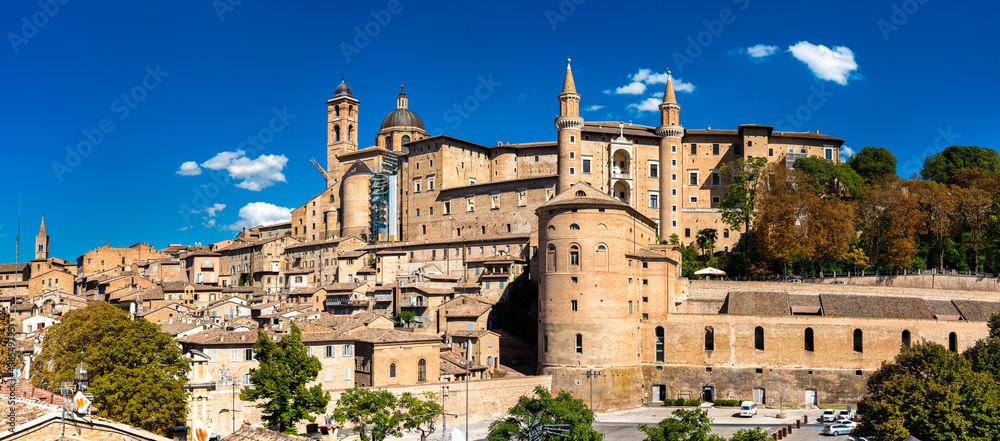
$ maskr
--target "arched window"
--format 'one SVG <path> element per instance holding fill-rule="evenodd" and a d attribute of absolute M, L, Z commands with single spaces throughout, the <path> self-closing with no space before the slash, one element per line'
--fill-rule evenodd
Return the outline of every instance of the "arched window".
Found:
<path fill-rule="evenodd" d="M 764 351 L 764 331 L 762 327 L 758 326 L 755 328 L 754 339 L 754 346 L 756 350 Z"/>
<path fill-rule="evenodd" d="M 334 129 L 334 139 L 335 141 L 339 141 L 340 139 L 340 128 L 339 126 L 335 126 Z"/>
<path fill-rule="evenodd" d="M 657 327 L 655 330 L 655 362 L 664 362 L 664 327 Z"/>
<path fill-rule="evenodd" d="M 714 328 L 711 326 L 705 326 L 705 341 L 704 343 L 706 351 L 714 351 Z"/>
<path fill-rule="evenodd" d="M 603 244 L 598 244 L 596 250 L 596 269 L 607 270 L 609 261 L 608 256 L 608 252 L 607 247 Z"/>
<path fill-rule="evenodd" d="M 354 111 L 353 105 L 352 105 L 348 107 L 348 117 L 353 117 L 353 109 Z"/>
<path fill-rule="evenodd" d="M 555 231 L 556 229 L 557 228 L 553 225 L 549 225 L 547 229 L 550 231 Z"/>
<path fill-rule="evenodd" d="M 853 338 L 854 344 L 853 343 L 854 351 L 859 353 L 863 353 L 863 332 L 859 329 L 855 329 L 853 334 Z"/>
<path fill-rule="evenodd" d="M 335 107 L 335 116 L 338 117 L 340 116 L 340 109 L 339 107 Z"/>
<path fill-rule="evenodd" d="M 957 352 L 958 350 L 958 338 L 956 333 L 952 331 L 949 335 L 949 350 L 953 352 Z"/>
<path fill-rule="evenodd" d="M 545 335 L 544 338 L 544 352 L 548 353 L 549 343 L 549 339 L 548 335 Z"/>
<path fill-rule="evenodd" d="M 575 195 L 579 197 L 583 197 L 586 196 L 586 192 L 582 190 L 578 190 Z"/>
<path fill-rule="evenodd" d="M 385 136 L 384 139 L 384 148 L 388 150 L 392 150 L 392 137 L 390 136 Z"/>
<path fill-rule="evenodd" d="M 909 348 L 911 345 L 911 336 L 910 331 L 906 330 L 902 330 L 901 342 L 904 347 Z"/>
<path fill-rule="evenodd" d="M 392 378 L 396 378 L 396 363 L 394 362 L 389 364 L 389 377 Z"/>
<path fill-rule="evenodd" d="M 411 138 L 407 135 L 403 135 L 401 138 L 401 144 L 404 144 L 410 142 Z"/>
<path fill-rule="evenodd" d="M 427 381 L 426 378 L 427 373 L 426 372 L 426 360 L 421 358 L 418 362 L 417 370 L 418 376 L 418 381 L 421 382 Z"/>
<path fill-rule="evenodd" d="M 684 233 L 684 237 L 689 237 L 691 236 L 691 232 L 690 228 L 685 228 Z"/>
<path fill-rule="evenodd" d="M 583 350 L 582 349 L 583 343 L 583 339 L 582 334 L 576 334 L 576 353 L 578 353 L 582 354 Z"/>
<path fill-rule="evenodd" d="M 547 271 L 551 272 L 555 272 L 557 267 L 556 262 L 556 248 L 554 244 L 549 244 L 547 248 L 546 263 L 546 267 Z"/>
<path fill-rule="evenodd" d="M 576 245 L 572 245 L 570 248 L 570 266 L 576 266 L 580 265 L 579 247 Z"/>
<path fill-rule="evenodd" d="M 571 224 L 569 228 L 571 230 L 580 230 L 580 226 L 579 225 L 574 223 L 575 224 Z"/>
<path fill-rule="evenodd" d="M 812 328 L 806 328 L 804 334 L 804 350 L 810 352 L 814 352 L 814 332 Z"/>
<path fill-rule="evenodd" d="M 348 141 L 353 140 L 353 126 L 348 126 L 347 133 L 347 139 Z"/>

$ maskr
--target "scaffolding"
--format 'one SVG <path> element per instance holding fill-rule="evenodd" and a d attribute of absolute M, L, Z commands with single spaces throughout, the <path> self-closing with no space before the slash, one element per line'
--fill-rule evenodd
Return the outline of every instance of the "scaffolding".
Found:
<path fill-rule="evenodd" d="M 393 155 L 384 155 L 378 172 L 374 172 L 370 180 L 370 225 L 368 239 L 369 244 L 374 245 L 379 241 L 388 239 L 389 233 L 389 223 L 390 205 L 393 199 L 391 194 L 390 177 L 395 176 L 398 170 L 398 159 Z"/>

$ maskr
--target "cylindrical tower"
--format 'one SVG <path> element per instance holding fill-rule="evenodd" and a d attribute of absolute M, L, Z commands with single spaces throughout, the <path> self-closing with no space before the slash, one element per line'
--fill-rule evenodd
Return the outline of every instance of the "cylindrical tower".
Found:
<path fill-rule="evenodd" d="M 560 115 L 554 120 L 558 131 L 557 142 L 557 183 L 556 194 L 561 193 L 574 183 L 579 181 L 580 165 L 581 160 L 580 155 L 581 133 L 584 123 L 583 118 L 579 116 L 579 108 L 580 96 L 576 91 L 574 81 L 568 58 L 567 61 L 567 68 L 562 92 L 558 96 L 560 104 Z"/>
<path fill-rule="evenodd" d="M 369 230 L 370 212 L 370 204 L 369 200 L 370 190 L 370 181 L 373 173 L 365 163 L 359 161 L 354 163 L 345 174 L 341 189 L 340 198 L 342 202 L 342 237 L 352 237 L 366 238 Z"/>
<path fill-rule="evenodd" d="M 570 391 L 575 396 L 589 400 L 593 380 L 594 410 L 604 410 L 633 408 L 641 403 L 643 390 L 639 346 L 641 283 L 638 277 L 639 261 L 629 256 L 638 249 L 636 242 L 641 236 L 647 244 L 653 237 L 655 227 L 650 220 L 623 203 L 584 183 L 580 182 L 538 208 L 540 257 L 539 318 L 539 373 L 553 375 L 553 384 L 557 389 Z M 598 371 L 601 375 L 591 378 Z"/>
<path fill-rule="evenodd" d="M 676 101 L 675 95 L 669 70 L 663 101 L 659 106 L 661 117 L 661 123 L 657 130 L 657 134 L 661 137 L 659 149 L 660 166 L 659 181 L 660 200 L 659 213 L 659 229 L 658 233 L 661 239 L 666 239 L 677 231 L 677 226 L 680 222 L 680 209 L 675 210 L 671 207 L 681 207 L 681 190 L 680 181 L 671 180 L 671 173 L 680 173 L 678 165 L 681 161 L 681 145 L 684 129 L 679 123 L 679 116 L 680 106 Z"/>

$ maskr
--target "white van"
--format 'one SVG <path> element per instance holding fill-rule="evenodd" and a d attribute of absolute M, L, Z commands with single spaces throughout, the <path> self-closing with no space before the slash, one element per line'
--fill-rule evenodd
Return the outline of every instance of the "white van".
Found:
<path fill-rule="evenodd" d="M 742 401 L 740 407 L 740 417 L 753 417 L 757 412 L 757 408 L 756 404 L 752 401 Z"/>

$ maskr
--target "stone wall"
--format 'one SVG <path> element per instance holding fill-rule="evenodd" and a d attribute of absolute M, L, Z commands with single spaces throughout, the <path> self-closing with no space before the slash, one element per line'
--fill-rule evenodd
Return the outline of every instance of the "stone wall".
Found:
<path fill-rule="evenodd" d="M 898 276 L 893 284 L 889 286 L 876 286 L 864 285 L 845 279 L 836 279 L 830 278 L 826 280 L 845 280 L 850 284 L 840 285 L 835 285 L 827 283 L 801 283 L 795 284 L 784 282 L 715 281 L 703 280 L 691 281 L 688 289 L 691 298 L 723 298 L 731 291 L 772 291 L 815 294 L 822 293 L 865 294 L 915 296 L 921 297 L 950 299 L 957 298 L 991 300 L 997 300 L 997 294 L 982 290 L 965 290 L 961 288 L 947 289 L 941 286 L 946 277 L 962 278 L 967 276 L 939 276 L 935 282 L 936 289 L 901 286 L 900 277 L 923 277 L 927 278 L 931 276 Z M 995 279 L 984 279 L 983 286 L 997 282 Z M 960 281 L 954 281 L 953 285 L 959 285 Z M 955 293 L 959 289 L 962 293 Z"/>

